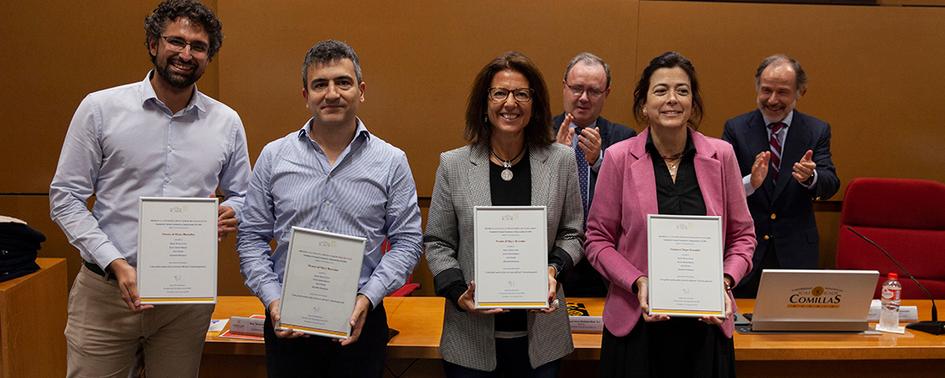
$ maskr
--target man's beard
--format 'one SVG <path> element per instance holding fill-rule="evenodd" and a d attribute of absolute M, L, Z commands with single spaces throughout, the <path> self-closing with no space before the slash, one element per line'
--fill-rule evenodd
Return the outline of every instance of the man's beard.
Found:
<path fill-rule="evenodd" d="M 181 64 L 193 67 L 189 74 L 180 74 L 171 71 L 172 59 L 177 59 L 172 57 L 164 61 L 164 64 L 159 64 L 155 61 L 155 70 L 161 77 L 175 88 L 184 89 L 192 85 L 197 81 L 198 81 L 202 73 L 198 72 L 198 66 L 192 62 L 180 62 Z"/>

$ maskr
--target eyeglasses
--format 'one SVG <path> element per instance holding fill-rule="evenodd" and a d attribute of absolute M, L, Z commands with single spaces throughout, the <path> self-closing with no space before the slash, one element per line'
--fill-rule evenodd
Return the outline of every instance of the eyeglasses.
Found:
<path fill-rule="evenodd" d="M 178 37 L 170 37 L 161 35 L 161 38 L 170 46 L 172 51 L 182 52 L 188 46 L 190 46 L 191 53 L 203 54 L 208 52 L 209 47 L 206 43 L 199 41 L 193 41 L 189 42 L 182 38 Z"/>
<path fill-rule="evenodd" d="M 605 91 L 594 88 L 581 86 L 582 85 L 571 85 L 565 82 L 565 86 L 569 89 L 574 96 L 579 97 L 586 93 L 589 99 L 596 99 L 603 95 Z"/>
<path fill-rule="evenodd" d="M 490 101 L 498 103 L 506 101 L 510 95 L 517 102 L 524 103 L 531 102 L 534 90 L 530 88 L 507 89 L 505 88 L 490 88 L 488 93 Z"/>

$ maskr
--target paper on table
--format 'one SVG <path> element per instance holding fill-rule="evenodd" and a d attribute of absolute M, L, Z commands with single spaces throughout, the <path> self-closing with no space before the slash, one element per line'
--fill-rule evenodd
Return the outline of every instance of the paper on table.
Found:
<path fill-rule="evenodd" d="M 210 324 L 208 330 L 208 332 L 218 332 L 222 331 L 225 327 L 229 320 L 227 319 L 211 319 Z"/>
<path fill-rule="evenodd" d="M 900 306 L 900 313 L 899 318 L 900 322 L 911 322 L 918 321 L 918 315 L 917 306 Z M 868 322 L 878 322 L 880 317 L 881 307 L 881 301 L 877 299 L 871 300 L 868 318 Z"/>

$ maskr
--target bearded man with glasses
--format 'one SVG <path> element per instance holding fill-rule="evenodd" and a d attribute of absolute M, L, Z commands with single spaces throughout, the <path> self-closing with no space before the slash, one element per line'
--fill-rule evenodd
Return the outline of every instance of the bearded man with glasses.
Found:
<path fill-rule="evenodd" d="M 145 21 L 146 45 L 154 67 L 142 81 L 91 93 L 81 102 L 70 124 L 50 190 L 51 215 L 85 261 L 71 289 L 66 329 L 68 377 L 126 377 L 141 360 L 147 377 L 197 377 L 205 335 L 214 306 L 206 304 L 166 305 L 155 306 L 142 304 L 137 289 L 139 197 L 214 197 L 218 190 L 226 197 L 219 207 L 218 237 L 235 231 L 250 175 L 250 169 L 244 128 L 236 111 L 198 91 L 195 85 L 222 44 L 221 23 L 210 10 L 195 0 L 168 0 L 161 3 Z M 97 196 L 91 211 L 86 206 L 91 195 Z"/>

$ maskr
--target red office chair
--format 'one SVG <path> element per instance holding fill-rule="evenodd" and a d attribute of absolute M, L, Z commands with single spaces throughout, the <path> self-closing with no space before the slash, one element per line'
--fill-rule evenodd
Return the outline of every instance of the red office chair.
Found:
<path fill-rule="evenodd" d="M 401 287 L 387 296 L 394 297 L 403 297 L 411 295 L 414 291 L 420 288 L 420 283 L 414 283 L 412 279 L 412 272 L 408 277 L 405 284 Z M 387 253 L 391 248 L 389 240 L 385 239 L 382 244 L 381 249 L 383 253 Z"/>
<path fill-rule="evenodd" d="M 924 299 L 925 295 L 913 282 L 880 252 L 845 227 L 850 226 L 885 248 L 929 290 L 935 298 L 945 298 L 945 184 L 936 181 L 914 179 L 860 178 L 853 180 L 847 187 L 842 210 L 836 257 L 837 269 L 873 269 L 881 271 L 874 298 L 879 298 L 880 288 L 888 272 L 898 272 L 903 288 L 902 297 Z"/>

